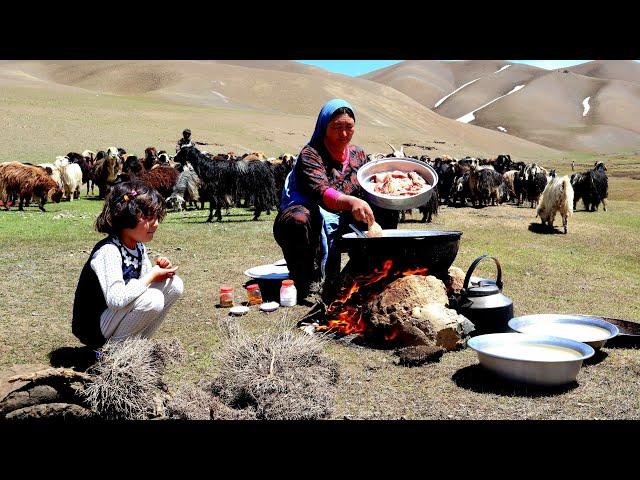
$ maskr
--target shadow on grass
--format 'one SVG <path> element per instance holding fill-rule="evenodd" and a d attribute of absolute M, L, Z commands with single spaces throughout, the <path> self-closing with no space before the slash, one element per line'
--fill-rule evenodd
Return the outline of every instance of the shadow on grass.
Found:
<path fill-rule="evenodd" d="M 595 354 L 591 357 L 583 361 L 583 366 L 587 366 L 596 365 L 600 363 L 608 357 L 608 353 L 605 352 L 601 349 L 597 350 L 595 350 Z"/>
<path fill-rule="evenodd" d="M 577 387 L 578 383 L 574 381 L 565 385 L 557 386 L 540 386 L 511 382 L 496 375 L 479 364 L 475 364 L 458 370 L 451 378 L 459 387 L 479 393 L 486 393 L 507 396 L 537 397 L 556 396 L 567 392 Z"/>
<path fill-rule="evenodd" d="M 426 224 L 431 223 L 429 222 L 423 221 L 419 219 L 405 219 L 405 221 L 399 221 L 399 224 L 423 224 L 427 225 Z"/>
<path fill-rule="evenodd" d="M 534 222 L 529 224 L 528 230 L 534 233 L 543 234 L 564 234 L 563 230 L 550 226 L 541 224 L 541 223 Z"/>
<path fill-rule="evenodd" d="M 605 346 L 608 348 L 615 348 L 634 349 L 640 348 L 640 336 L 620 335 L 607 341 Z"/>
<path fill-rule="evenodd" d="M 71 368 L 77 371 L 85 371 L 90 367 L 96 363 L 96 354 L 95 350 L 89 347 L 84 346 L 82 347 L 62 347 L 51 351 L 48 355 L 51 366 L 56 368 L 60 367 Z"/>
<path fill-rule="evenodd" d="M 184 223 L 200 224 L 211 223 L 219 223 L 223 224 L 234 223 L 259 222 L 271 220 L 269 216 L 263 217 L 262 215 L 258 220 L 254 220 L 252 217 L 243 216 L 246 218 L 234 219 L 227 219 L 223 216 L 222 221 L 218 222 L 215 216 L 211 222 L 207 222 L 207 216 L 199 217 L 184 216 L 178 219 Z"/>

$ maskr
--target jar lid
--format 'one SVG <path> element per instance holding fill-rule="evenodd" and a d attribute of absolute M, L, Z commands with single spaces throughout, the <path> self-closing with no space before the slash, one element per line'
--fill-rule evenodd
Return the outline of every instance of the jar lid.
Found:
<path fill-rule="evenodd" d="M 287 280 L 283 280 L 282 283 L 283 286 L 290 286 L 294 285 L 294 281 L 290 279 L 285 279 Z"/>
<path fill-rule="evenodd" d="M 220 288 L 220 292 L 225 293 L 229 293 L 233 291 L 233 287 L 228 285 L 221 285 Z"/>
<path fill-rule="evenodd" d="M 246 287 L 248 291 L 252 291 L 258 289 L 259 287 L 260 286 L 256 283 L 257 284 L 251 284 Z"/>

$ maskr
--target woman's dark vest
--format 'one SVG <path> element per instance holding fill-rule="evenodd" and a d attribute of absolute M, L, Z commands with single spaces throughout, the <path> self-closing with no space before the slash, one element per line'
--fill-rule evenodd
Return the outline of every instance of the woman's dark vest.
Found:
<path fill-rule="evenodd" d="M 131 279 L 140 277 L 143 260 L 143 255 L 139 244 L 135 245 L 138 255 L 137 262 L 121 245 L 115 237 L 107 237 L 95 245 L 81 272 L 75 295 L 73 308 L 72 333 L 84 344 L 93 348 L 100 348 L 106 341 L 100 329 L 100 318 L 103 312 L 108 308 L 97 276 L 90 264 L 96 251 L 106 244 L 113 243 L 117 246 L 121 254 L 121 264 L 125 285 Z"/>

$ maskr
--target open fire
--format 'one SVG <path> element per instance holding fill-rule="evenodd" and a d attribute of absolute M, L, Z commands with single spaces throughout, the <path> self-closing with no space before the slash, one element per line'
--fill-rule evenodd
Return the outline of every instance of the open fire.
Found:
<path fill-rule="evenodd" d="M 316 331 L 337 333 L 346 335 L 366 333 L 368 328 L 364 316 L 364 307 L 384 290 L 387 285 L 399 278 L 410 275 L 427 275 L 428 269 L 424 267 L 395 269 L 393 260 L 389 259 L 384 261 L 381 268 L 374 268 L 371 272 L 354 276 L 351 282 L 344 282 L 338 293 L 336 298 L 327 308 L 325 314 L 325 324 L 319 326 Z M 392 341 L 397 335 L 397 331 L 385 332 L 385 340 Z M 349 275 L 344 275 L 345 280 Z"/>
<path fill-rule="evenodd" d="M 360 238 L 352 234 L 343 235 L 341 243 L 343 251 L 348 251 L 349 261 L 341 272 L 333 289 L 335 293 L 317 304 L 301 319 L 299 326 L 308 333 L 319 332 L 332 333 L 341 336 L 354 336 L 349 341 L 385 348 L 412 346 L 435 346 L 450 350 L 458 348 L 473 325 L 453 309 L 446 307 L 451 304 L 452 278 L 449 271 L 458 250 L 461 232 L 432 230 L 384 230 L 382 237 Z M 330 295 L 328 288 L 325 294 Z"/>

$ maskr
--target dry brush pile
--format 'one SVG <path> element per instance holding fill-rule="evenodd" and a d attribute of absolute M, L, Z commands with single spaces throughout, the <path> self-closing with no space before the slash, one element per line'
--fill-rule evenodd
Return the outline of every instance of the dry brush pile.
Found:
<path fill-rule="evenodd" d="M 278 324 L 255 338 L 240 330 L 233 319 L 220 320 L 220 332 L 224 339 L 224 346 L 217 356 L 220 373 L 214 378 L 201 380 L 197 386 L 182 382 L 173 393 L 162 377 L 170 361 L 183 362 L 187 354 L 177 339 L 161 341 L 134 338 L 118 342 L 108 342 L 99 352 L 96 362 L 84 372 L 66 368 L 45 368 L 0 379 L 0 419 L 85 419 L 96 418 L 110 420 L 173 419 L 191 420 L 286 419 L 318 419 L 330 416 L 335 402 L 338 368 L 336 362 L 323 355 L 323 340 L 291 329 L 284 318 Z"/>
<path fill-rule="evenodd" d="M 232 419 L 242 418 L 307 420 L 324 418 L 330 416 L 335 402 L 338 364 L 324 355 L 322 338 L 306 335 L 291 329 L 285 317 L 280 322 L 257 337 L 252 337 L 241 330 L 233 319 L 224 319 L 219 322 L 220 331 L 225 339 L 225 345 L 217 356 L 220 366 L 220 374 L 211 381 L 202 381 L 200 385 L 206 393 L 204 397 L 195 387 L 183 386 L 167 409 L 170 415 L 178 418 L 193 419 L 205 419 L 207 409 L 213 419 L 227 418 Z"/>

